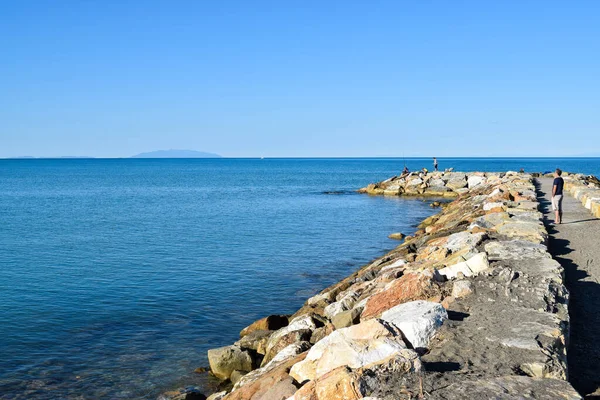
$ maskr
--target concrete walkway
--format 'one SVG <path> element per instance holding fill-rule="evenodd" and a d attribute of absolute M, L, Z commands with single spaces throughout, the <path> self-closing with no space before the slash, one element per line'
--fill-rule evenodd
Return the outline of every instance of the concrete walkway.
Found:
<path fill-rule="evenodd" d="M 571 294 L 569 307 L 571 332 L 568 353 L 569 381 L 587 399 L 600 399 L 600 219 L 596 219 L 581 203 L 565 192 L 563 203 L 563 224 L 553 226 L 554 216 L 550 202 L 553 180 L 549 178 L 539 178 L 536 183 L 538 194 L 549 235 L 549 249 L 554 258 L 565 268 L 566 284 Z"/>

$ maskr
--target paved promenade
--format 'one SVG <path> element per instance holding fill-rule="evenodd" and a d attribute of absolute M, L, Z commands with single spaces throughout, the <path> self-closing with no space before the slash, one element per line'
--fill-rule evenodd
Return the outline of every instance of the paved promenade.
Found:
<path fill-rule="evenodd" d="M 578 391 L 589 399 L 600 399 L 600 219 L 594 218 L 588 209 L 584 208 L 581 203 L 566 192 L 563 201 L 563 224 L 553 226 L 554 216 L 550 202 L 552 187 L 552 178 L 537 178 L 538 194 L 549 235 L 549 249 L 554 258 L 564 267 L 566 275 L 566 284 L 571 293 L 569 309 L 571 322 L 571 334 L 568 352 L 569 380 Z"/>

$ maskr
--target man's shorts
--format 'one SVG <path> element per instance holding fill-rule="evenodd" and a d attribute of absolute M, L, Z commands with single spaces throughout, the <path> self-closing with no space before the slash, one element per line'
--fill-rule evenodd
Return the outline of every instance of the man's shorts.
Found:
<path fill-rule="evenodd" d="M 563 195 L 556 195 L 554 196 L 553 196 L 551 201 L 552 203 L 552 207 L 553 211 L 562 211 L 562 201 Z"/>

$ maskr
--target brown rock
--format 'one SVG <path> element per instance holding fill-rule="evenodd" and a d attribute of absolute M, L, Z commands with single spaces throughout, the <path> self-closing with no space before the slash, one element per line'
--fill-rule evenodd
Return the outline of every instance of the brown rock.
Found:
<path fill-rule="evenodd" d="M 390 284 L 389 288 L 370 297 L 361 316 L 362 320 L 378 316 L 382 312 L 400 304 L 411 301 L 426 299 L 434 296 L 439 293 L 439 288 L 428 274 L 412 273 L 408 273 Z"/>
<path fill-rule="evenodd" d="M 445 298 L 444 299 L 441 303 L 441 304 L 444 308 L 448 310 L 450 306 L 455 300 L 455 298 L 451 296 Z"/>
<path fill-rule="evenodd" d="M 294 400 L 318 400 L 316 392 L 316 385 L 315 381 L 309 381 L 296 392 L 294 396 Z"/>
<path fill-rule="evenodd" d="M 305 358 L 307 353 L 305 352 L 297 356 L 284 362 L 276 367 L 270 370 L 256 380 L 242 386 L 225 396 L 223 400 L 255 400 L 280 399 L 275 397 L 264 397 L 273 394 L 271 391 L 276 385 L 281 392 L 292 388 L 288 384 L 293 382 L 289 375 L 289 371 L 292 366 Z M 291 397 L 291 394 L 284 398 Z M 278 385 L 281 382 L 285 383 Z"/>
<path fill-rule="evenodd" d="M 361 388 L 359 376 L 346 366 L 344 366 L 333 370 L 316 380 L 315 385 L 315 392 L 318 400 L 352 400 L 364 398 Z"/>
<path fill-rule="evenodd" d="M 261 330 L 277 330 L 288 325 L 288 316 L 284 315 L 271 315 L 256 321 L 247 327 L 243 329 L 240 333 L 240 338 L 245 336 L 254 331 Z"/>

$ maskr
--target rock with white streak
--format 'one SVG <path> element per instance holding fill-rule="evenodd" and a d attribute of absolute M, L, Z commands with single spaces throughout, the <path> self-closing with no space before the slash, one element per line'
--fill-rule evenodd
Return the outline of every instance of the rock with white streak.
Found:
<path fill-rule="evenodd" d="M 398 353 L 406 348 L 399 331 L 392 327 L 376 319 L 371 319 L 350 327 L 337 330 L 332 333 L 314 345 L 308 353 L 305 360 L 293 366 L 290 372 L 291 376 L 299 382 L 315 379 L 340 366 L 347 366 L 351 368 L 358 368 L 386 358 Z"/>
<path fill-rule="evenodd" d="M 422 300 L 418 300 L 411 302 L 402 304 L 385 311 L 382 315 L 381 319 L 393 325 L 402 331 L 404 336 L 414 348 L 427 348 L 431 339 L 433 338 L 444 322 L 448 317 L 446 310 L 441 304 Z"/>

